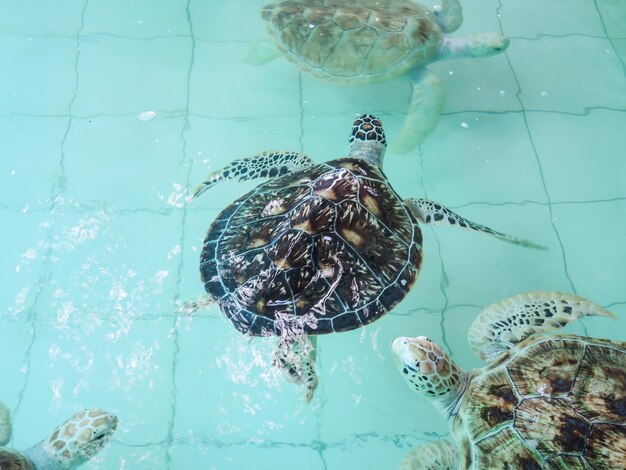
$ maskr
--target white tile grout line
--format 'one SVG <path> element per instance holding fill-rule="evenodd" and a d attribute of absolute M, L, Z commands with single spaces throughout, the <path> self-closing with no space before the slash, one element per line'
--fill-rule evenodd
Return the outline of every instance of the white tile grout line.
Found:
<path fill-rule="evenodd" d="M 63 197 L 66 187 L 65 162 L 65 147 L 72 124 L 72 108 L 76 99 L 79 81 L 78 66 L 81 52 L 80 33 L 84 25 L 84 16 L 89 0 L 85 0 L 81 12 L 81 21 L 77 34 L 74 38 L 76 45 L 76 54 L 74 64 L 74 71 L 75 79 L 72 97 L 68 105 L 68 122 L 60 146 L 60 154 L 57 180 L 51 185 L 49 204 L 47 211 L 52 217 L 53 221 L 46 230 L 47 248 L 42 257 L 43 261 L 34 300 L 27 313 L 27 317 L 32 333 L 31 339 L 24 356 L 23 361 L 25 372 L 23 385 L 18 395 L 18 402 L 13 414 L 18 415 L 28 386 L 31 373 L 32 350 L 36 340 L 38 332 L 37 322 L 38 318 L 37 311 L 40 297 L 50 278 L 52 271 L 52 241 L 54 236 L 55 222 L 54 224 L 55 212 L 63 205 Z"/>

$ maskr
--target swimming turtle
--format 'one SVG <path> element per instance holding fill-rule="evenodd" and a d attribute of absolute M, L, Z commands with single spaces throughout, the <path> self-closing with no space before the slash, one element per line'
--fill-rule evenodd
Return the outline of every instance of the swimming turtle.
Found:
<path fill-rule="evenodd" d="M 462 10 L 458 0 L 442 0 L 440 9 L 434 10 L 411 0 L 289 0 L 270 4 L 262 8 L 261 14 L 273 40 L 255 41 L 244 61 L 254 64 L 263 64 L 282 54 L 302 69 L 322 79 L 341 84 L 365 84 L 382 82 L 401 76 L 407 77 L 412 86 L 409 111 L 402 129 L 392 145 L 392 152 L 403 153 L 410 151 L 435 127 L 443 106 L 445 92 L 442 80 L 426 68 L 428 64 L 440 60 L 471 57 L 487 57 L 505 51 L 510 41 L 497 32 L 475 34 L 464 37 L 451 37 L 446 34 L 456 31 L 463 21 Z"/>
<path fill-rule="evenodd" d="M 50 436 L 24 451 L 20 451 L 4 447 L 0 447 L 0 469 L 5 470 L 59 470 L 76 468 L 91 458 L 107 444 L 115 431 L 118 423 L 118 417 L 96 408 L 89 408 L 76 413 L 61 425 L 54 429 Z M 12 433 L 9 411 L 5 404 L 0 402 L 0 445 L 4 446 L 10 441 Z"/>
<path fill-rule="evenodd" d="M 533 247 L 530 242 L 503 234 L 469 221 L 439 204 L 423 199 L 402 199 L 392 188 L 382 170 L 386 141 L 381 121 L 374 116 L 365 114 L 354 121 L 350 137 L 348 156 L 317 164 L 304 154 L 286 151 L 269 151 L 234 161 L 223 169 L 213 172 L 194 192 L 195 198 L 219 182 L 231 179 L 245 180 L 271 178 L 224 209 L 209 228 L 202 248 L 200 272 L 208 297 L 185 307 L 192 311 L 216 300 L 224 313 L 241 333 L 254 336 L 281 336 L 274 361 L 292 381 L 306 385 L 309 400 L 317 384 L 314 348 L 308 336 L 351 330 L 370 323 L 385 314 L 404 298 L 414 283 L 422 264 L 422 235 L 418 223 L 458 225 L 467 229 L 488 233 L 504 240 Z"/>
<path fill-rule="evenodd" d="M 583 316 L 615 317 L 612 313 L 579 296 L 554 292 L 534 291 L 485 307 L 469 329 L 469 343 L 474 352 L 488 363 L 485 367 L 468 372 L 458 367 L 440 346 L 425 337 L 395 339 L 392 344 L 400 370 L 411 388 L 428 398 L 447 419 L 456 445 L 441 441 L 417 448 L 408 456 L 402 468 L 462 469 L 609 469 L 626 468 L 626 342 L 560 334 L 546 335 L 541 333 L 556 330 Z M 411 467 L 410 461 L 420 463 Z"/>

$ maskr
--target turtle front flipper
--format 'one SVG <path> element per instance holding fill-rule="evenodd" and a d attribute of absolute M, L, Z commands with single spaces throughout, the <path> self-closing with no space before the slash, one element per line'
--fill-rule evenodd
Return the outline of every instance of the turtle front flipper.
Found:
<path fill-rule="evenodd" d="M 435 19 L 445 33 L 450 33 L 456 31 L 461 26 L 463 19 L 462 8 L 458 0 L 441 0 L 441 8 L 435 11 Z"/>
<path fill-rule="evenodd" d="M 433 73 L 425 68 L 419 68 L 409 73 L 412 89 L 408 113 L 403 126 L 400 132 L 391 143 L 390 149 L 393 153 L 402 154 L 409 152 L 419 145 L 430 131 L 436 126 L 444 104 L 445 88 L 442 80 Z"/>
<path fill-rule="evenodd" d="M 221 181 L 233 179 L 238 179 L 239 181 L 252 180 L 258 178 L 270 178 L 282 176 L 292 171 L 305 168 L 315 164 L 308 156 L 297 152 L 281 151 L 266 151 L 256 155 L 236 160 L 224 168 L 216 171 L 210 174 L 205 181 L 196 188 L 193 193 L 193 198 L 197 197 L 205 191 Z"/>
<path fill-rule="evenodd" d="M 534 291 L 512 297 L 484 308 L 473 323 L 468 333 L 468 340 L 471 348 L 478 356 L 487 362 L 491 362 L 510 349 L 531 335 L 556 330 L 584 316 L 602 316 L 616 319 L 615 315 L 610 312 L 580 296 L 556 292 L 540 291 Z"/>
<path fill-rule="evenodd" d="M 398 470 L 457 470 L 459 467 L 459 453 L 456 447 L 446 439 L 439 439 L 441 440 L 420 445 L 407 454 L 399 466 Z"/>
<path fill-rule="evenodd" d="M 316 351 L 316 346 L 317 338 L 314 336 L 310 338 L 305 335 L 297 336 L 282 336 L 274 353 L 273 364 L 281 370 L 286 378 L 294 383 L 303 385 L 306 389 L 306 397 L 307 403 L 311 401 L 318 383 L 317 375 L 315 371 Z"/>
<path fill-rule="evenodd" d="M 0 402 L 0 446 L 4 446 L 11 440 L 12 434 L 12 428 L 10 418 L 10 411 L 4 403 Z"/>
<path fill-rule="evenodd" d="M 508 235 L 494 230 L 486 226 L 472 222 L 466 219 L 440 204 L 424 199 L 412 199 L 405 200 L 405 204 L 416 218 L 421 222 L 426 224 L 443 225 L 456 225 L 471 230 L 487 233 L 495 237 L 504 241 L 531 248 L 545 250 L 546 247 L 524 239 Z"/>

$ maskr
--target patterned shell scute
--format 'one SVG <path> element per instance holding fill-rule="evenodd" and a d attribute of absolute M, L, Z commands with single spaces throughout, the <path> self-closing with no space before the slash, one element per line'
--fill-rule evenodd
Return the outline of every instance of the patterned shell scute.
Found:
<path fill-rule="evenodd" d="M 436 54 L 442 33 L 440 28 L 434 20 L 432 11 L 409 0 L 392 0 L 382 1 L 360 0 L 345 1 L 337 0 L 303 0 L 279 2 L 267 5 L 262 10 L 262 14 L 275 41 L 286 57 L 310 73 L 332 81 L 344 81 L 350 83 L 372 83 L 386 80 L 403 74 L 413 67 L 427 62 Z"/>
<path fill-rule="evenodd" d="M 5 470 L 35 470 L 28 459 L 26 458 L 20 453 L 12 449 L 0 447 L 0 469 Z"/>
<path fill-rule="evenodd" d="M 396 305 L 408 293 L 421 267 L 421 231 L 401 200 L 387 183 L 384 175 L 376 166 L 361 160 L 343 158 L 286 175 L 264 183 L 223 210 L 210 227 L 204 242 L 201 260 L 201 274 L 207 292 L 217 299 L 232 322 L 241 332 L 254 335 L 274 335 L 297 329 L 308 334 L 321 334 L 353 329 L 377 319 Z"/>
<path fill-rule="evenodd" d="M 626 343 L 567 335 L 529 338 L 473 378 L 453 424 L 455 432 L 466 445 L 461 446 L 465 461 L 473 461 L 478 468 L 513 468 L 589 468 L 604 469 L 623 468 L 626 451 Z M 470 447 L 475 444 L 473 458 Z"/>

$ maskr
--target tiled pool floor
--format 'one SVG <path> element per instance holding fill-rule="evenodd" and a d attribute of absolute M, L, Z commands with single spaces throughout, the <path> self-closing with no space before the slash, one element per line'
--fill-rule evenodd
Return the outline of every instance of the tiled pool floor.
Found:
<path fill-rule="evenodd" d="M 258 10 L 265 1 L 168 0 L 156 6 L 150 0 L 0 1 L 0 187 L 0 247 L 0 397 L 14 412 L 15 435 L 12 445 L 22 449 L 42 437 L 78 407 L 99 406 L 119 414 L 122 423 L 110 447 L 85 467 L 95 469 L 283 469 L 394 468 L 412 445 L 448 431 L 443 418 L 402 383 L 387 347 L 394 336 L 426 334 L 446 344 L 463 367 L 480 366 L 465 343 L 466 330 L 477 312 L 487 304 L 530 289 L 562 290 L 584 295 L 619 315 L 620 321 L 598 320 L 568 327 L 568 331 L 624 340 L 626 329 L 626 14 L 622 0 L 565 0 L 543 1 L 479 0 L 465 3 L 465 22 L 458 34 L 494 30 L 513 38 L 507 53 L 487 59 L 441 62 L 430 67 L 445 80 L 448 96 L 441 122 L 420 149 L 408 155 L 387 154 L 385 170 L 401 196 L 425 196 L 448 205 L 469 218 L 546 245 L 547 251 L 525 250 L 487 237 L 444 227 L 424 229 L 424 269 L 412 293 L 392 314 L 364 329 L 319 339 L 320 390 L 311 405 L 304 404 L 300 392 L 270 369 L 271 341 L 246 341 L 215 310 L 190 318 L 174 315 L 180 302 L 203 293 L 197 267 L 203 235 L 218 211 L 254 184 L 227 184 L 186 205 L 187 192 L 209 172 L 235 158 L 274 148 L 304 151 L 319 162 L 345 154 L 350 123 L 357 112 L 377 112 L 393 140 L 408 108 L 408 83 L 402 80 L 372 86 L 342 87 L 317 81 L 280 58 L 260 68 L 240 62 L 251 42 L 264 34 Z M 151 121 L 138 119 L 146 111 L 157 113 Z"/>

